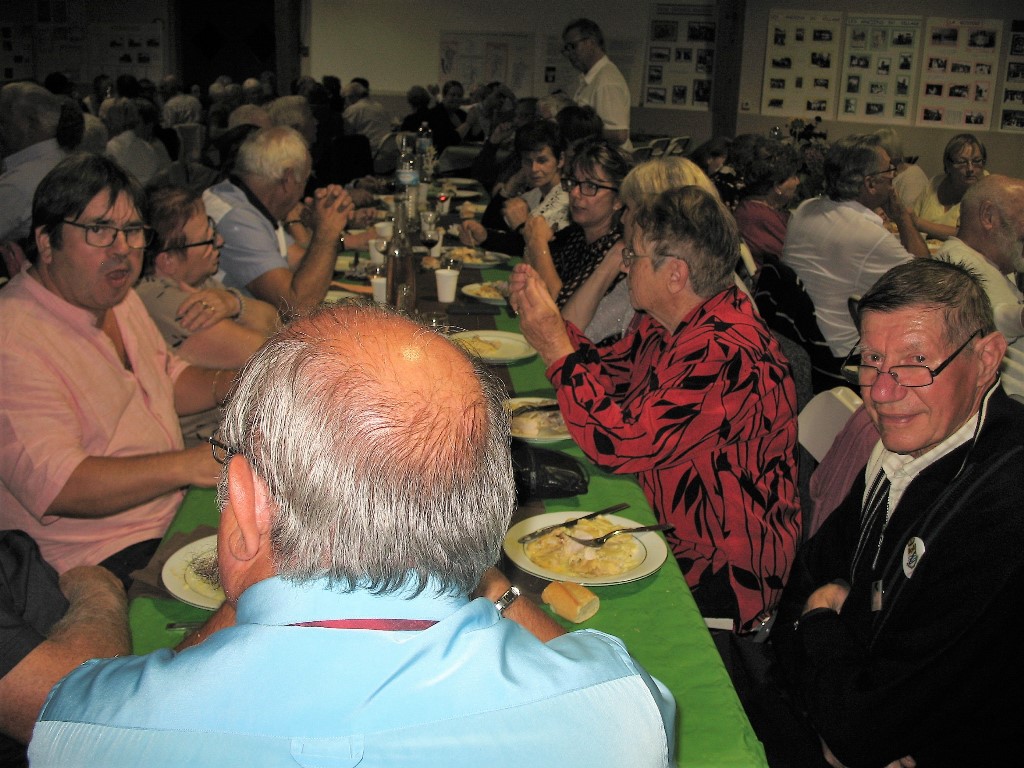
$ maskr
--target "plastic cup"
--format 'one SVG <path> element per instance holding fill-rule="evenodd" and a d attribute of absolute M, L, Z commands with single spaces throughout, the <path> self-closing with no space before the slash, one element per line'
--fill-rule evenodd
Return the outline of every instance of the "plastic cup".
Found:
<path fill-rule="evenodd" d="M 456 269 L 448 268 L 435 269 L 435 276 L 437 289 L 438 301 L 442 303 L 451 303 L 455 301 L 460 271 Z"/>
<path fill-rule="evenodd" d="M 374 301 L 379 304 L 387 304 L 387 285 L 386 268 L 382 264 L 372 269 L 369 274 L 370 282 L 372 288 Z"/>
<path fill-rule="evenodd" d="M 369 241 L 368 245 L 370 261 L 371 264 L 378 265 L 384 264 L 387 244 L 387 239 L 379 237 Z"/>
<path fill-rule="evenodd" d="M 392 238 L 394 225 L 392 221 L 386 221 L 382 222 L 378 222 L 373 225 L 378 238 L 388 239 Z"/>

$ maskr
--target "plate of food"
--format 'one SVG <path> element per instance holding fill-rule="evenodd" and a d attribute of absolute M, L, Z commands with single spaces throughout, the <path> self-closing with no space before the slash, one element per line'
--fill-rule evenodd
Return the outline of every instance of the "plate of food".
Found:
<path fill-rule="evenodd" d="M 225 595 L 220 585 L 217 557 L 217 534 L 203 538 L 186 545 L 170 556 L 162 569 L 161 577 L 165 587 L 174 597 L 190 605 L 214 611 L 225 601 Z"/>
<path fill-rule="evenodd" d="M 483 194 L 481 190 L 465 189 L 456 189 L 453 196 L 457 199 L 470 199 L 479 197 Z"/>
<path fill-rule="evenodd" d="M 447 256 L 461 260 L 464 266 L 492 266 L 502 262 L 508 258 L 494 252 L 468 246 L 455 246 L 453 247 L 445 248 L 443 252 Z"/>
<path fill-rule="evenodd" d="M 625 583 L 644 578 L 656 572 L 667 558 L 669 548 L 659 532 L 618 535 L 597 549 L 578 543 L 567 537 L 569 532 L 580 538 L 595 538 L 616 529 L 640 526 L 634 521 L 614 515 L 604 515 L 581 521 L 570 529 L 560 527 L 532 541 L 520 544 L 519 539 L 526 534 L 585 515 L 586 511 L 568 511 L 541 514 L 522 520 L 509 530 L 503 542 L 504 551 L 518 568 L 535 576 L 552 581 L 568 581 L 589 586 L 601 586 Z"/>
<path fill-rule="evenodd" d="M 449 184 L 468 186 L 473 186 L 479 183 L 474 179 L 462 177 L 444 177 L 438 180 L 440 184 Z"/>
<path fill-rule="evenodd" d="M 528 359 L 536 355 L 536 351 L 521 334 L 509 332 L 484 330 L 485 331 L 468 331 L 452 334 L 449 338 L 468 352 L 489 363 L 506 364 Z"/>
<path fill-rule="evenodd" d="M 504 305 L 507 303 L 506 298 L 508 291 L 508 283 L 505 281 L 490 281 L 492 282 L 474 283 L 462 287 L 461 292 L 465 295 L 487 304 L 500 305 Z"/>
<path fill-rule="evenodd" d="M 505 400 L 505 408 L 512 416 L 511 433 L 513 437 L 532 443 L 548 443 L 571 439 L 571 437 L 554 398 L 520 397 Z M 553 410 L 534 410 L 517 416 L 516 411 L 529 406 L 554 406 Z"/>

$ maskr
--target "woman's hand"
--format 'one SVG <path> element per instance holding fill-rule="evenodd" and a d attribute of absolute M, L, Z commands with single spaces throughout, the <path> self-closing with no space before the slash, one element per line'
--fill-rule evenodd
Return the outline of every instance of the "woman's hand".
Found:
<path fill-rule="evenodd" d="M 199 331 L 214 325 L 222 320 L 235 317 L 240 311 L 240 302 L 237 296 L 227 290 L 219 289 L 205 289 L 199 290 L 183 282 L 178 282 L 181 289 L 191 294 L 177 309 L 177 321 L 187 330 L 191 332 Z"/>

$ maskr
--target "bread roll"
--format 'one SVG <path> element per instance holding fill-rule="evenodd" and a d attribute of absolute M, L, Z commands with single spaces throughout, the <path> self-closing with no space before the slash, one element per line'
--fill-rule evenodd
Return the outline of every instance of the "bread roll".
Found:
<path fill-rule="evenodd" d="M 587 620 L 596 614 L 600 606 L 599 598 L 592 591 L 581 585 L 571 582 L 560 582 L 556 581 L 549 584 L 543 591 L 541 596 L 544 602 L 549 605 L 556 614 L 574 623 L 580 623 Z"/>

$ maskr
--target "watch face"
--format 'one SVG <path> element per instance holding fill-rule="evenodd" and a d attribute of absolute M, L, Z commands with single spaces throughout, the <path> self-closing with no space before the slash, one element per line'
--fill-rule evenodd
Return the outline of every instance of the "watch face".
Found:
<path fill-rule="evenodd" d="M 496 609 L 499 613 L 503 614 L 505 610 L 509 608 L 512 603 L 521 595 L 520 591 L 517 587 L 513 585 L 494 603 Z"/>

